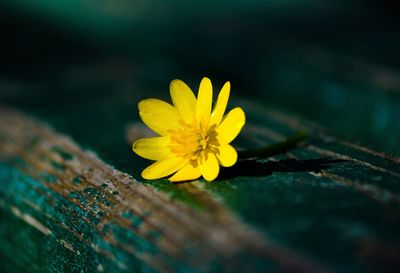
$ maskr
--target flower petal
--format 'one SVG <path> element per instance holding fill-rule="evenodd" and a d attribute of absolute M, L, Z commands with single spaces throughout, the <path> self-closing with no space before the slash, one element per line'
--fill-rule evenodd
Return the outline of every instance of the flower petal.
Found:
<path fill-rule="evenodd" d="M 212 85 L 210 79 L 204 77 L 201 82 L 199 88 L 199 90 L 197 99 L 196 116 L 197 120 L 203 124 L 207 127 L 210 118 L 212 102 Z"/>
<path fill-rule="evenodd" d="M 183 119 L 188 122 L 192 121 L 195 115 L 196 105 L 196 98 L 192 91 L 183 81 L 179 80 L 173 80 L 170 85 L 170 94 L 174 105 L 177 109 Z"/>
<path fill-rule="evenodd" d="M 214 125 L 212 124 L 218 125 L 221 121 L 227 106 L 228 101 L 230 93 L 230 83 L 229 81 L 224 84 L 218 96 L 218 98 L 213 111 L 211 115 L 210 122 L 210 126 Z"/>
<path fill-rule="evenodd" d="M 153 180 L 153 179 L 157 179 L 168 176 L 177 171 L 183 167 L 187 164 L 187 160 L 183 158 L 173 156 L 154 163 L 145 169 L 143 170 L 141 174 L 144 179 Z"/>
<path fill-rule="evenodd" d="M 138 106 L 140 116 L 144 123 L 151 129 L 155 132 L 163 136 L 168 135 L 168 129 L 175 129 L 179 127 L 179 121 L 181 118 L 176 108 L 169 104 L 163 101 L 156 99 L 147 99 L 140 102 Z"/>
<path fill-rule="evenodd" d="M 223 145 L 219 147 L 219 152 L 220 153 L 216 154 L 217 158 L 221 165 L 225 167 L 229 167 L 233 166 L 236 162 L 237 161 L 238 155 L 236 151 L 231 145 L 227 144 L 228 145 Z"/>
<path fill-rule="evenodd" d="M 152 160 L 161 160 L 166 158 L 172 154 L 167 146 L 169 143 L 169 138 L 167 137 L 153 137 L 151 138 L 146 138 L 140 139 L 135 142 L 132 147 L 133 151 L 138 155 L 144 158 Z"/>
<path fill-rule="evenodd" d="M 218 176 L 219 172 L 219 165 L 218 161 L 213 153 L 209 153 L 207 159 L 201 165 L 201 172 L 203 177 L 208 181 L 212 181 Z"/>
<path fill-rule="evenodd" d="M 169 181 L 174 182 L 185 181 L 190 180 L 194 180 L 200 177 L 201 175 L 200 167 L 199 166 L 195 167 L 193 167 L 193 165 L 189 163 L 190 164 L 188 164 L 177 172 L 171 177 L 170 176 Z"/>
<path fill-rule="evenodd" d="M 237 136 L 244 125 L 245 123 L 245 114 L 243 110 L 239 107 L 232 109 L 225 117 L 221 123 L 217 128 L 216 130 L 217 134 L 217 138 L 221 144 L 228 144 Z"/>

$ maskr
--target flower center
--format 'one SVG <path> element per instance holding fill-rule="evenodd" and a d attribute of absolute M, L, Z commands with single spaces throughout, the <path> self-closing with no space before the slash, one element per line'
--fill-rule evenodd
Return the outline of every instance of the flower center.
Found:
<path fill-rule="evenodd" d="M 217 153 L 218 151 L 219 143 L 217 137 L 217 133 L 215 130 L 216 126 L 214 125 L 208 128 L 203 122 L 198 122 L 195 118 L 192 122 L 188 123 L 182 120 L 180 122 L 181 128 L 175 130 L 171 129 L 169 130 L 170 136 L 171 141 L 169 146 L 168 146 L 173 153 L 180 157 L 186 158 L 196 165 L 199 160 L 200 162 L 208 157 L 208 152 Z"/>

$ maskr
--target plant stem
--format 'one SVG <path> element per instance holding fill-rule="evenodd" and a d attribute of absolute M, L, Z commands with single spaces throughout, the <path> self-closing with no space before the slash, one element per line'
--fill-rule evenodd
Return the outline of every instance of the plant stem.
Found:
<path fill-rule="evenodd" d="M 296 147 L 300 143 L 304 141 L 308 138 L 308 134 L 304 131 L 300 131 L 283 141 L 264 147 L 256 149 L 250 150 L 238 151 L 238 155 L 239 159 L 261 158 L 265 158 L 284 153 Z"/>

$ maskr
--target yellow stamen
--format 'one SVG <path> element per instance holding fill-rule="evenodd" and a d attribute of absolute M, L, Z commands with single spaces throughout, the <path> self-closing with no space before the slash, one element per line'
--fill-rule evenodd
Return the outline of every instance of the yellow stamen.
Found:
<path fill-rule="evenodd" d="M 179 122 L 182 126 L 181 128 L 176 130 L 172 129 L 168 131 L 170 134 L 170 145 L 168 146 L 173 153 L 180 157 L 182 157 L 190 160 L 193 165 L 197 165 L 197 161 L 201 161 L 207 158 L 207 154 L 211 152 L 218 153 L 219 141 L 218 143 L 217 134 L 215 130 L 215 126 L 212 126 L 208 131 L 206 126 L 201 122 L 200 123 L 194 118 L 191 123 L 187 123 L 182 120 Z"/>

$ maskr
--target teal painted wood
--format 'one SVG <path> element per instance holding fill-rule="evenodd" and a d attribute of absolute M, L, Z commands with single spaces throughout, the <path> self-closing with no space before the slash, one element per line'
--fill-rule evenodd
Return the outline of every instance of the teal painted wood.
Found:
<path fill-rule="evenodd" d="M 0 165 L 1 219 L 1 234 L 2 272 L 14 272 L 19 270 L 23 272 L 112 272 L 125 272 L 119 266 L 83 243 L 81 238 L 65 232 L 66 228 L 78 231 L 85 237 L 89 238 L 98 243 L 102 243 L 101 235 L 93 230 L 84 221 L 84 216 L 76 216 L 72 212 L 66 213 L 64 206 L 68 206 L 78 213 L 85 214 L 82 209 L 75 207 L 61 196 L 14 168 L 7 165 Z M 130 258 L 130 266 L 141 269 L 141 263 L 134 259 Z M 121 264 L 127 260 L 122 253 L 113 252 L 114 256 L 119 254 Z M 3 267 L 8 263 L 12 263 L 8 269 Z M 54 205 L 48 203 L 53 201 Z M 46 214 L 51 215 L 50 219 Z"/>
<path fill-rule="evenodd" d="M 241 261 L 248 265 L 259 269 L 297 272 L 314 270 L 318 272 L 380 272 L 383 264 L 390 264 L 390 269 L 396 268 L 400 242 L 399 233 L 399 159 L 336 138 L 313 124 L 246 100 L 236 99 L 233 104 L 242 106 L 247 114 L 247 125 L 235 145 L 244 148 L 254 147 L 277 142 L 299 130 L 308 129 L 310 138 L 306 145 L 272 158 L 238 163 L 235 167 L 225 170 L 217 181 L 210 183 L 202 181 L 179 184 L 172 184 L 164 180 L 149 182 L 141 180 L 139 173 L 148 162 L 133 155 L 128 140 L 147 134 L 137 119 L 127 119 L 128 112 L 122 109 L 128 103 L 121 103 L 120 110 L 116 111 L 118 104 L 107 98 L 107 104 L 97 101 L 91 101 L 91 112 L 75 120 L 73 113 L 64 112 L 62 121 L 55 117 L 46 118 L 56 127 L 67 132 L 85 146 L 95 149 L 103 157 L 117 168 L 130 173 L 142 185 L 155 189 L 180 204 L 212 219 L 210 223 L 200 221 L 199 226 L 211 227 L 214 221 L 227 227 L 233 224 L 216 221 L 226 217 L 225 207 L 229 208 L 228 218 L 235 215 L 263 236 L 269 246 L 273 241 L 273 248 L 267 247 L 265 251 L 266 255 L 258 258 L 249 252 L 241 253 Z M 10 173 L 28 172 L 30 164 L 15 158 L 2 167 L 3 176 L 2 195 L 8 198 L 4 205 L 14 204 L 22 216 L 35 213 L 17 200 L 26 193 L 30 195 L 34 180 L 22 174 L 16 179 L 10 179 Z M 49 151 L 52 156 L 56 156 L 60 161 L 47 163 L 56 172 L 56 176 L 39 176 L 43 187 L 50 187 L 65 170 L 63 164 L 75 158 L 74 154 L 53 146 Z M 53 242 L 47 240 L 51 246 L 68 248 L 70 244 L 86 255 L 100 255 L 88 250 L 88 246 L 78 239 L 66 237 L 67 246 L 60 242 L 67 231 L 63 229 Z M 130 268 L 149 268 L 145 261 L 137 262 L 138 251 L 132 257 L 119 249 L 106 249 L 112 253 L 123 253 L 115 256 Z M 92 206 L 102 203 L 101 187 L 83 189 L 85 198 L 93 197 Z M 13 250 L 26 258 L 19 266 L 26 268 L 30 260 L 37 261 L 21 249 L 22 242 L 17 240 Z M 47 211 L 48 202 L 42 203 L 43 191 L 52 192 L 44 188 L 39 194 L 24 197 Z M 80 217 L 95 223 L 96 219 L 79 213 L 72 226 L 79 231 L 87 224 L 79 221 Z M 48 214 L 69 218 L 65 203 L 57 212 L 50 210 Z M 76 204 L 86 205 L 85 199 L 80 199 L 81 193 L 73 192 L 68 195 Z M 123 231 L 116 230 L 111 233 L 121 234 L 120 240 L 136 246 L 138 241 L 130 241 Z M 184 260 L 172 265 L 173 270 L 187 270 Z M 15 217 L 16 213 L 10 209 L 3 209 L 5 219 Z M 79 258 L 68 252 L 71 257 L 65 259 L 61 266 L 69 267 L 70 261 Z M 96 231 L 85 229 L 81 231 L 92 239 L 97 237 Z M 110 261 L 102 261 L 102 267 L 118 270 Z M 50 267 L 50 258 L 41 270 L 46 268 L 52 273 L 60 267 Z M 97 266 L 98 256 L 85 270 L 89 272 Z M 214 263 L 210 267 L 197 270 L 221 270 L 221 266 Z M 281 264 L 289 263 L 293 258 L 302 260 L 286 268 Z M 112 115 L 102 110 L 108 105 L 114 105 Z M 80 181 L 79 176 L 73 176 L 68 187 Z M 283 254 L 271 255 L 276 246 Z M 20 220 L 13 219 L 20 223 L 21 233 L 26 234 Z M 176 204 L 166 203 L 166 207 L 176 208 Z M 6 230 L 2 238 L 7 241 L 9 236 Z M 38 241 L 33 241 L 37 249 L 41 249 Z M 12 188 L 25 186 L 25 191 Z M 173 228 L 166 222 L 164 228 Z M 60 262 L 63 258 L 56 256 L 56 260 Z M 111 202 L 108 196 L 103 202 Z M 123 215 L 124 211 L 118 211 L 117 215 Z M 6 223 L 3 230 L 10 228 Z M 90 129 L 83 124 L 91 124 Z M 3 130 L 3 140 L 7 132 Z M 38 219 L 42 222 L 42 218 L 34 214 Z M 11 263 L 19 263 L 11 258 Z M 25 225 L 29 231 L 33 228 Z M 129 199 L 134 204 L 136 199 Z"/>
<path fill-rule="evenodd" d="M 7 119 L 0 124 L 2 139 L 0 147 L 1 153 L 0 197 L 3 220 L 1 224 L 0 240 L 6 242 L 0 252 L 5 258 L 5 265 L 15 264 L 24 270 L 40 272 L 76 271 L 85 272 L 101 271 L 112 272 L 128 272 L 135 270 L 142 272 L 231 272 L 233 267 L 237 273 L 278 267 L 283 269 L 292 267 L 299 268 L 305 272 L 320 272 L 318 265 L 286 250 L 265 241 L 259 233 L 239 220 L 235 215 L 207 194 L 203 194 L 194 188 L 155 191 L 148 185 L 114 169 L 104 163 L 94 155 L 83 151 L 68 139 L 54 132 L 41 124 L 15 112 L 3 109 L 0 114 Z M 282 255 L 291 257 L 290 263 L 283 263 Z M 36 236 L 30 241 L 34 246 L 24 247 L 31 236 Z M 17 219 L 6 222 L 11 216 Z M 193 195 L 201 198 L 195 202 Z M 83 264 L 88 259 L 92 262 Z"/>

